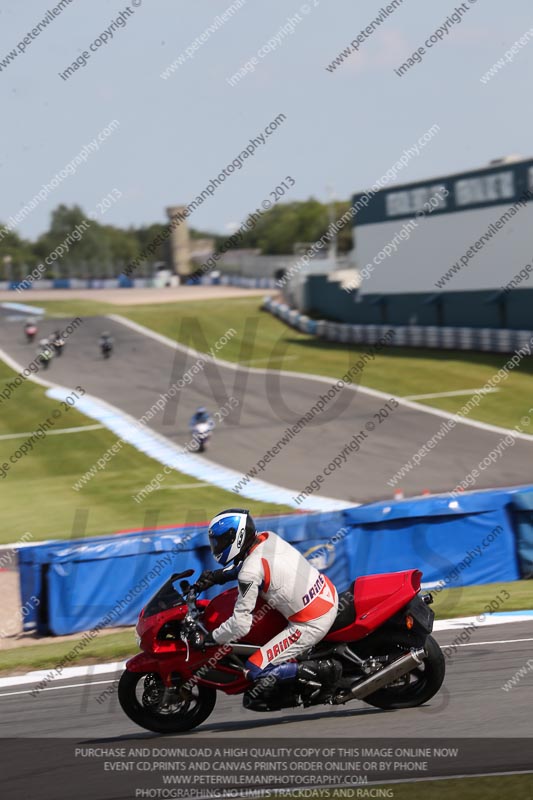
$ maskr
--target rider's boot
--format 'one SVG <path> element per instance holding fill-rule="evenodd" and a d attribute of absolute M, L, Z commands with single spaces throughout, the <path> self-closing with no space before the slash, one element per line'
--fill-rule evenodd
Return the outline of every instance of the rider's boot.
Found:
<path fill-rule="evenodd" d="M 324 659 L 316 661 L 306 661 L 298 663 L 297 672 L 297 681 L 312 690 L 306 693 L 307 698 L 312 700 L 320 693 L 322 689 L 329 685 L 335 684 L 342 677 L 342 666 L 340 662 L 334 659 Z"/>
<path fill-rule="evenodd" d="M 269 706 L 275 703 L 279 698 L 281 688 L 295 681 L 297 676 L 298 665 L 294 662 L 286 662 L 271 668 L 255 682 L 254 686 L 246 692 L 243 699 L 243 703 L 245 707 L 253 708 L 260 710 L 259 706 Z"/>

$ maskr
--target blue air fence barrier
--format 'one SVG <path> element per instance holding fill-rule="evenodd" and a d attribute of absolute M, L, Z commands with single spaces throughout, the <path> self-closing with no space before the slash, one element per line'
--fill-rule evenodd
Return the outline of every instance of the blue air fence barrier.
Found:
<path fill-rule="evenodd" d="M 23 281 L 10 281 L 8 287 L 9 290 L 23 290 L 25 291 L 32 288 L 32 282 L 25 280 Z"/>
<path fill-rule="evenodd" d="M 342 591 L 358 576 L 414 568 L 422 570 L 424 586 L 452 587 L 516 580 L 521 576 L 512 510 L 525 494 L 533 496 L 533 486 L 467 493 L 456 496 L 442 495 L 391 502 L 383 502 L 322 514 L 297 514 L 257 519 L 258 530 L 272 530 L 294 545 Z M 65 634 L 100 627 L 134 624 L 142 606 L 173 572 L 194 569 L 196 577 L 202 569 L 218 567 L 207 547 L 206 524 L 162 531 L 153 531 L 72 542 L 58 542 L 24 548 L 20 553 L 21 594 L 23 606 L 33 595 L 41 601 L 34 614 L 26 617 L 26 628 L 36 624 L 39 633 Z M 221 590 L 214 586 L 205 596 L 212 597 Z"/>
<path fill-rule="evenodd" d="M 379 572 L 396 571 L 415 567 L 423 571 L 423 585 L 447 588 L 495 582 L 516 580 L 520 577 L 515 536 L 508 508 L 512 495 L 512 490 L 497 492 L 462 494 L 455 498 L 445 495 L 387 503 L 378 503 L 345 511 L 346 525 L 350 525 L 349 546 L 344 550 L 349 563 L 349 570 L 354 576 Z"/>
<path fill-rule="evenodd" d="M 62 635 L 91 629 L 98 625 L 104 627 L 134 624 L 142 607 L 172 573 L 193 569 L 197 578 L 202 569 L 219 567 L 212 557 L 207 542 L 207 528 L 205 524 L 158 531 L 144 531 L 139 533 L 90 538 L 83 540 L 50 542 L 21 549 L 19 553 L 20 583 L 22 605 L 29 609 L 24 621 L 24 630 L 36 630 L 40 634 Z M 257 520 L 259 528 L 275 530 L 290 541 L 304 545 L 309 537 L 328 538 L 343 524 L 338 512 L 313 516 L 307 523 L 305 515 L 261 518 Z M 205 596 L 212 597 L 221 589 L 214 587 Z M 111 613 L 112 617 L 106 625 L 100 625 Z M 38 605 L 31 601 L 32 597 L 40 600 Z M 153 576 L 154 566 L 158 574 Z"/>
<path fill-rule="evenodd" d="M 522 492 L 518 492 L 514 494 L 511 506 L 511 513 L 516 533 L 517 548 L 520 568 L 522 578 L 533 578 L 533 491 L 530 489 Z M 532 608 L 533 606 L 533 584 L 532 586 Z"/>
<path fill-rule="evenodd" d="M 134 624 L 143 605 L 172 573 L 189 569 L 201 571 L 205 555 L 195 541 L 197 534 L 205 533 L 205 529 L 184 528 L 168 531 L 145 531 L 141 533 L 89 538 L 84 540 L 51 542 L 22 549 L 19 553 L 21 596 L 23 607 L 33 609 L 24 617 L 25 630 L 36 629 L 38 633 L 60 635 L 91 629 L 111 617 L 102 627 Z M 33 598 L 40 600 L 37 607 Z"/>

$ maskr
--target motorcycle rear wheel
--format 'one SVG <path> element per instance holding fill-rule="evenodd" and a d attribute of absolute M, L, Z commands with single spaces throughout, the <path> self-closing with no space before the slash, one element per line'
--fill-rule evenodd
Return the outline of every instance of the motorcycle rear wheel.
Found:
<path fill-rule="evenodd" d="M 174 702 L 162 705 L 164 686 L 161 677 L 155 673 L 137 673 L 126 670 L 119 679 L 118 696 L 121 707 L 128 717 L 142 728 L 159 733 L 179 733 L 191 730 L 206 720 L 213 711 L 216 701 L 216 691 L 207 687 L 196 685 L 187 691 L 187 695 L 181 694 L 178 686 L 174 693 Z"/>
<path fill-rule="evenodd" d="M 416 707 L 430 700 L 439 690 L 443 682 L 445 674 L 445 660 L 439 645 L 432 636 L 428 636 L 425 644 L 426 656 L 421 667 L 413 670 L 400 685 L 394 685 L 383 688 L 364 698 L 364 702 L 382 709 L 402 709 Z M 401 650 L 408 651 L 412 645 L 400 638 L 391 642 L 395 650 L 394 657 L 398 657 Z M 391 650 L 390 645 L 387 652 Z"/>

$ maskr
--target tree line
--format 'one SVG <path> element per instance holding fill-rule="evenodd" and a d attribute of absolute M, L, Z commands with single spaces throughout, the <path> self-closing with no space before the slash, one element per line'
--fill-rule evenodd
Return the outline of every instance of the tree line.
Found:
<path fill-rule="evenodd" d="M 49 229 L 33 241 L 24 238 L 15 230 L 9 230 L 0 223 L 0 280 L 21 280 L 35 268 L 43 264 L 42 277 L 49 278 L 77 277 L 98 279 L 118 276 L 167 226 L 163 223 L 153 223 L 145 226 L 124 228 L 103 224 L 96 220 L 87 220 L 87 215 L 79 205 L 68 206 L 61 203 L 52 213 Z M 332 218 L 337 219 L 350 207 L 348 202 L 337 202 L 330 207 L 312 198 L 306 201 L 278 204 L 261 214 L 260 218 L 240 237 L 237 248 L 256 249 L 266 255 L 291 255 L 300 246 L 317 241 L 325 232 Z M 169 241 L 161 245 L 135 274 L 140 277 L 151 277 L 160 263 L 169 264 Z M 191 239 L 208 237 L 214 239 L 215 252 L 222 246 L 229 236 L 188 228 Z M 338 247 L 339 253 L 348 252 L 352 246 L 351 226 L 339 232 Z M 78 229 L 84 232 L 73 242 L 72 232 Z"/>

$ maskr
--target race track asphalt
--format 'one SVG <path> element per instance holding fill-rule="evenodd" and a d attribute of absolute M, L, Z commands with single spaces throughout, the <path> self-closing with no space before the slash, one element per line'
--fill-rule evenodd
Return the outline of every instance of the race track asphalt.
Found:
<path fill-rule="evenodd" d="M 241 704 L 241 698 L 218 695 L 216 707 L 209 719 L 187 736 L 202 741 L 218 737 L 251 739 L 285 737 L 295 739 L 338 737 L 395 738 L 492 738 L 533 737 L 533 726 L 530 700 L 533 689 L 533 670 L 529 670 L 510 691 L 501 688 L 531 657 L 533 641 L 533 626 L 531 622 L 515 622 L 511 624 L 479 627 L 455 652 L 448 650 L 445 681 L 439 694 L 424 706 L 409 710 L 383 711 L 357 701 L 336 709 L 326 706 L 261 714 L 245 710 Z M 0 737 L 41 738 L 58 737 L 93 743 L 102 741 L 118 743 L 131 740 L 168 739 L 139 728 L 126 717 L 119 706 L 114 686 L 120 672 L 54 682 L 34 697 L 30 693 L 35 684 L 18 685 L 0 688 Z M 433 633 L 442 648 L 458 639 L 461 630 L 447 630 Z M 530 757 L 533 765 L 533 738 L 531 738 Z"/>
<path fill-rule="evenodd" d="M 424 411 L 401 406 L 384 416 L 385 399 L 345 388 L 297 435 L 292 438 L 256 477 L 293 490 L 295 496 L 320 474 L 325 478 L 319 489 L 322 495 L 358 503 L 391 497 L 394 489 L 388 482 L 406 461 L 438 431 L 444 420 Z M 234 369 L 209 363 L 149 424 L 172 441 L 184 446 L 189 440 L 187 421 L 199 405 L 206 405 L 213 413 L 234 396 L 240 404 L 216 427 L 207 456 L 210 460 L 245 474 L 280 439 L 286 428 L 307 413 L 328 390 L 328 383 L 270 372 L 258 373 L 244 368 Z M 106 318 L 86 318 L 67 343 L 64 353 L 42 377 L 71 388 L 81 384 L 87 391 L 138 418 L 192 366 L 196 358 Z M 451 490 L 501 442 L 504 434 L 459 424 L 397 485 L 408 495 Z M 473 489 L 526 484 L 532 481 L 533 441 L 516 440 L 514 446 L 502 449 L 500 458 L 482 472 Z M 35 346 L 24 343 L 21 324 L 5 311 L 0 316 L 0 346 L 21 365 L 26 365 L 35 357 Z M 324 469 L 355 434 L 361 443 L 331 475 L 323 475 Z M 104 361 L 98 351 L 98 336 L 105 328 L 111 331 L 115 339 L 115 352 L 110 361 Z M 66 326 L 71 320 L 45 320 L 40 326 L 40 336 L 50 334 L 55 328 Z M 297 362 L 287 361 L 286 370 L 297 369 Z"/>

